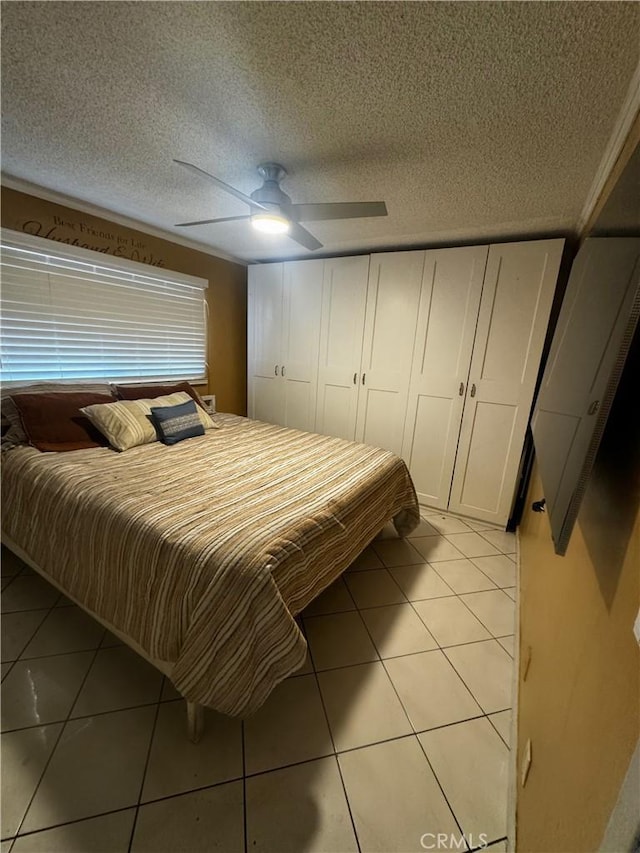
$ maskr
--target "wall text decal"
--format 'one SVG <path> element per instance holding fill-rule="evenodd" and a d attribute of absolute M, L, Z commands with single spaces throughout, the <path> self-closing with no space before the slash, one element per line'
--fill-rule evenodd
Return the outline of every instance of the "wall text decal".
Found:
<path fill-rule="evenodd" d="M 154 255 L 144 242 L 133 236 L 118 233 L 115 229 L 103 230 L 81 221 L 72 222 L 54 214 L 49 221 L 30 219 L 21 222 L 21 228 L 23 232 L 36 236 L 114 256 L 128 259 L 157 267 L 165 267 L 164 260 Z"/>

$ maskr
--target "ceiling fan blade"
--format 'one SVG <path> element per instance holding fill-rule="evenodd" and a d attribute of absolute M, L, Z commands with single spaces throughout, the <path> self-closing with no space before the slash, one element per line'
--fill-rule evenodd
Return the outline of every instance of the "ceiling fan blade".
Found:
<path fill-rule="evenodd" d="M 287 213 L 291 212 L 291 216 L 299 221 L 315 221 L 387 216 L 387 209 L 385 203 L 378 200 L 378 202 L 356 202 L 334 203 L 299 204 L 287 205 Z"/>
<path fill-rule="evenodd" d="M 174 159 L 174 161 L 199 176 L 203 176 L 214 182 L 217 186 L 254 208 L 262 210 L 268 209 L 265 206 L 255 201 L 250 197 L 207 172 L 192 164 L 180 160 Z"/>
<path fill-rule="evenodd" d="M 288 236 L 295 241 L 306 248 L 312 250 L 322 248 L 322 244 L 309 232 L 307 230 L 297 223 L 292 221 L 290 224 L 290 228 Z"/>
<path fill-rule="evenodd" d="M 175 227 L 182 227 L 200 225 L 231 221 L 248 220 L 252 217 L 249 216 L 235 216 L 231 217 L 227 217 L 206 220 L 177 223 L 176 222 Z"/>

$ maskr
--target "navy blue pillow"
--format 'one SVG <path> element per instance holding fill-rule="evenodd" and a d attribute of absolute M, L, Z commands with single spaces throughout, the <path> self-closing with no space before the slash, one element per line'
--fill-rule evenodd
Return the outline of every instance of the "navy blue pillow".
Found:
<path fill-rule="evenodd" d="M 172 406 L 152 407 L 151 412 L 160 440 L 167 445 L 175 444 L 185 439 L 206 434 L 198 415 L 196 404 L 192 399 L 187 402 Z"/>

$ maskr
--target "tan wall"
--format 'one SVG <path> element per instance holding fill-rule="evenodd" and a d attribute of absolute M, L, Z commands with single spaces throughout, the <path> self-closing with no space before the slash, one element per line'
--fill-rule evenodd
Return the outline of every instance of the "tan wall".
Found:
<path fill-rule="evenodd" d="M 203 393 L 216 393 L 217 410 L 246 415 L 246 339 L 247 273 L 244 267 L 133 229 L 48 201 L 3 187 L 1 194 L 3 227 L 96 250 L 207 279 L 209 283 L 207 297 L 209 309 L 208 346 L 209 377 L 207 386 L 198 386 Z"/>
<path fill-rule="evenodd" d="M 631 630 L 640 606 L 640 422 L 636 409 L 638 357 L 626 373 L 609 421 L 592 478 L 565 558 L 554 554 L 547 515 L 532 513 L 528 507 L 545 493 L 535 471 L 521 528 L 521 676 L 519 688 L 519 769 L 526 740 L 531 737 L 533 761 L 525 788 L 518 781 L 517 846 L 518 852 L 595 851 L 599 846 L 640 733 L 640 650 Z M 528 646 L 531 650 L 531 662 L 526 681 L 521 680 Z"/>

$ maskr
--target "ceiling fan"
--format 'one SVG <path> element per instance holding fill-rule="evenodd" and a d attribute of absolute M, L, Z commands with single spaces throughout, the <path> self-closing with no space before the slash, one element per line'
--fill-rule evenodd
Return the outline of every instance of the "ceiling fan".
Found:
<path fill-rule="evenodd" d="M 253 227 L 264 232 L 275 234 L 287 234 L 292 239 L 309 250 L 321 248 L 322 244 L 299 223 L 303 222 L 384 216 L 388 215 L 385 202 L 350 202 L 303 204 L 292 204 L 290 198 L 280 187 L 280 181 L 288 174 L 282 165 L 270 162 L 261 164 L 256 168 L 263 181 L 262 185 L 248 196 L 197 166 L 180 160 L 173 161 L 199 176 L 203 176 L 227 192 L 249 205 L 250 215 L 227 217 L 189 222 L 177 223 L 177 227 L 182 227 L 242 220 L 250 220 Z"/>

